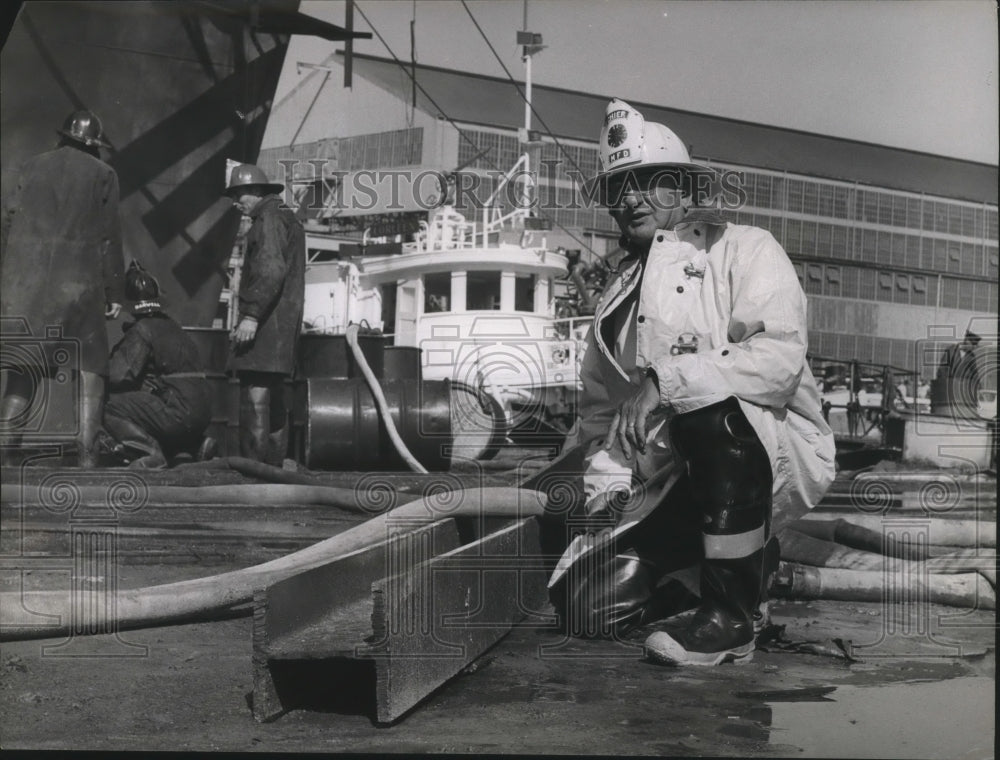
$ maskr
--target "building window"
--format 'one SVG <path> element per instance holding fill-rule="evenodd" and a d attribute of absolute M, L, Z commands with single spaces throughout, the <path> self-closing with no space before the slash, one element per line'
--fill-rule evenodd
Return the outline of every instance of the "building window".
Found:
<path fill-rule="evenodd" d="M 895 287 L 892 300 L 896 303 L 910 303 L 910 276 L 906 274 L 901 274 L 897 273 L 895 276 Z"/>
<path fill-rule="evenodd" d="M 906 256 L 905 258 L 906 266 L 910 268 L 921 268 L 921 258 L 920 249 L 921 241 L 919 237 L 914 235 L 906 235 Z"/>
<path fill-rule="evenodd" d="M 890 272 L 878 272 L 878 293 L 877 300 L 890 302 L 893 301 L 893 274 Z"/>
<path fill-rule="evenodd" d="M 911 304 L 926 305 L 927 289 L 927 277 L 922 275 L 913 275 L 911 281 Z"/>
<path fill-rule="evenodd" d="M 843 279 L 841 295 L 846 298 L 861 298 L 859 285 L 860 277 L 860 271 L 855 267 L 843 267 Z"/>
<path fill-rule="evenodd" d="M 876 260 L 879 264 L 886 265 L 890 265 L 892 258 L 891 233 L 880 231 L 877 234 L 877 256 Z"/>
<path fill-rule="evenodd" d="M 832 248 L 831 252 L 833 257 L 846 260 L 851 258 L 849 232 L 848 228 L 835 224 L 832 228 Z"/>
<path fill-rule="evenodd" d="M 941 306 L 945 308 L 960 308 L 958 297 L 958 281 L 950 278 L 945 277 L 941 279 Z"/>
<path fill-rule="evenodd" d="M 975 299 L 975 282 L 970 280 L 960 280 L 958 284 L 958 298 L 959 308 L 966 309 L 974 309 Z"/>
<path fill-rule="evenodd" d="M 792 212 L 801 213 L 802 209 L 803 183 L 799 180 L 789 179 L 787 185 L 787 209 Z"/>
<path fill-rule="evenodd" d="M 467 309 L 472 310 L 500 310 L 501 275 L 499 271 L 495 272 L 469 271 L 467 277 Z"/>
<path fill-rule="evenodd" d="M 816 254 L 817 244 L 817 238 L 816 223 L 807 221 L 802 223 L 802 240 L 800 250 L 801 254 L 811 256 Z"/>
<path fill-rule="evenodd" d="M 805 286 L 806 293 L 819 295 L 823 295 L 823 266 L 819 264 L 811 264 L 807 264 L 806 271 L 807 276 Z"/>
<path fill-rule="evenodd" d="M 868 300 L 876 300 L 876 271 L 869 269 L 862 269 L 860 272 L 860 298 Z"/>
<path fill-rule="evenodd" d="M 824 295 L 841 297 L 841 267 L 828 265 L 825 268 L 826 283 L 824 289 Z"/>
<path fill-rule="evenodd" d="M 989 300 L 990 296 L 990 283 L 983 281 L 977 281 L 973 283 L 974 287 L 974 307 L 976 311 L 990 311 L 996 309 L 996 304 L 991 305 Z"/>
<path fill-rule="evenodd" d="M 892 249 L 891 258 L 891 262 L 893 266 L 902 267 L 906 267 L 906 236 L 898 233 L 891 234 L 891 245 Z"/>
<path fill-rule="evenodd" d="M 861 260 L 866 262 L 873 263 L 877 261 L 876 247 L 877 237 L 877 233 L 873 230 L 864 229 L 859 231 L 862 237 Z"/>
<path fill-rule="evenodd" d="M 423 278 L 424 288 L 424 312 L 429 313 L 450 311 L 451 293 L 451 272 L 425 274 Z"/>

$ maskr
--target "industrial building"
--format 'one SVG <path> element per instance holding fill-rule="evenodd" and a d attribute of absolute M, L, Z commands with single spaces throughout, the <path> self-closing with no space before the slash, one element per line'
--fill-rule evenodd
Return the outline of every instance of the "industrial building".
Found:
<path fill-rule="evenodd" d="M 958 339 L 971 324 L 993 341 L 998 298 L 997 166 L 678 110 L 660 104 L 635 103 L 649 120 L 666 123 L 688 142 L 694 159 L 737 175 L 746 197 L 741 207 L 725 210 L 731 221 L 768 228 L 789 253 L 809 299 L 810 352 L 813 356 L 890 365 L 933 376 L 937 356 L 924 346 Z M 462 169 L 463 174 L 481 176 L 487 189 L 496 181 L 489 176 L 510 168 L 525 147 L 523 86 L 515 81 L 355 54 L 352 89 L 341 88 L 343 58 L 335 55 L 324 72 L 314 71 L 274 107 L 260 160 L 273 177 L 293 166 L 298 179 L 316 179 L 316 166 L 328 173 L 396 169 Z M 532 89 L 533 121 L 528 143 L 539 169 L 539 215 L 552 221 L 547 243 L 606 255 L 617 247 L 617 229 L 604 208 L 576 203 L 572 171 L 585 178 L 597 172 L 596 131 L 610 94 L 592 94 L 536 85 Z M 328 201 L 314 204 L 310 228 L 337 230 L 350 216 Z M 422 212 L 414 206 L 388 214 L 369 215 L 364 221 L 370 231 L 405 231 L 406 225 L 386 226 L 386 221 Z"/>

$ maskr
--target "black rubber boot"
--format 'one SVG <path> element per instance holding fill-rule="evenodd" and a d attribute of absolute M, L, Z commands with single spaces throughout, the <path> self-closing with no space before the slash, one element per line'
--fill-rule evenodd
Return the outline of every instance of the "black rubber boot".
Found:
<path fill-rule="evenodd" d="M 645 642 L 647 654 L 653 660 L 672 664 L 714 666 L 730 660 L 745 661 L 752 659 L 755 639 L 753 620 L 759 597 L 763 549 L 747 557 L 739 559 L 707 559 L 703 562 L 701 577 L 701 604 L 686 627 L 677 633 L 655 632 Z"/>
<path fill-rule="evenodd" d="M 92 469 L 98 466 L 100 452 L 97 440 L 98 433 L 101 428 L 104 405 L 105 382 L 102 376 L 92 372 L 80 371 L 80 389 L 81 399 L 79 432 L 77 445 L 78 455 L 78 467 L 85 469 Z"/>
<path fill-rule="evenodd" d="M 260 462 L 267 462 L 269 458 L 270 440 L 270 391 L 265 388 L 243 386 L 240 390 L 240 412 L 239 439 L 241 456 Z"/>
<path fill-rule="evenodd" d="M 119 443 L 121 450 L 116 452 L 127 464 L 130 469 L 164 469 L 167 465 L 167 460 L 157 440 L 147 431 L 135 422 L 116 416 L 110 415 L 105 417 L 105 431 Z"/>
<path fill-rule="evenodd" d="M 277 467 L 282 467 L 288 450 L 288 438 L 289 428 L 287 424 L 280 429 L 270 433 L 268 437 L 267 463 Z"/>
<path fill-rule="evenodd" d="M 5 396 L 0 407 L 0 418 L 6 430 L 17 430 L 22 417 L 28 409 L 31 400 L 27 397 L 15 394 Z M 14 467 L 19 461 L 19 455 L 17 451 L 21 444 L 22 434 L 14 432 L 2 436 L 2 459 L 0 463 L 4 467 Z"/>
<path fill-rule="evenodd" d="M 693 498 L 702 509 L 704 557 L 701 572 L 701 604 L 685 628 L 679 632 L 657 631 L 646 640 L 647 655 L 653 660 L 680 665 L 716 665 L 729 660 L 750 660 L 754 649 L 754 619 L 765 583 L 764 558 L 773 556 L 774 548 L 765 552 L 771 509 L 772 471 L 767 454 L 735 398 L 673 418 L 670 426 L 673 447 L 687 462 Z"/>

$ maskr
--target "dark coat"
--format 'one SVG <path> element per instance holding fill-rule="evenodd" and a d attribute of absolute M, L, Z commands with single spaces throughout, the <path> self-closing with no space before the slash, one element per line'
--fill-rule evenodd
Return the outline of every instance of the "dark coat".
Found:
<path fill-rule="evenodd" d="M 193 339 L 169 316 L 161 312 L 153 312 L 123 326 L 125 334 L 114 348 L 110 360 L 109 386 L 111 391 L 104 414 L 119 416 L 137 423 L 165 444 L 201 435 L 211 420 L 211 387 L 203 374 L 205 370 Z"/>
<path fill-rule="evenodd" d="M 298 337 L 300 333 L 304 304 L 305 238 L 302 226 L 290 209 L 282 207 L 278 196 L 268 195 L 263 198 L 251 213 L 252 224 L 247 234 L 246 247 L 239 287 L 239 319 L 247 315 L 258 320 L 258 330 L 252 345 L 230 358 L 229 369 L 236 371 L 253 371 L 292 374 L 294 368 Z"/>
<path fill-rule="evenodd" d="M 84 151 L 67 145 L 29 159 L 22 169 L 16 185 L 5 205 L 0 232 L 0 281 L 2 288 L 2 317 L 25 320 L 32 335 L 45 337 L 47 327 L 61 326 L 63 337 L 80 341 L 80 370 L 106 375 L 108 367 L 108 342 L 104 313 L 108 302 L 124 303 L 124 273 L 119 206 L 119 187 L 117 175 L 111 167 Z"/>

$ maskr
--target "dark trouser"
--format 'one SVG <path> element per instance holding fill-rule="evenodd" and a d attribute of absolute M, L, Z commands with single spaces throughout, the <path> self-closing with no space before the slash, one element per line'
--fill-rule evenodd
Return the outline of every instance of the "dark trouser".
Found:
<path fill-rule="evenodd" d="M 238 376 L 240 381 L 240 452 L 242 456 L 277 466 L 281 466 L 287 453 L 289 425 L 288 402 L 286 398 L 285 375 L 278 373 L 256 372 L 239 372 Z"/>
<path fill-rule="evenodd" d="M 180 452 L 191 450 L 197 446 L 210 421 L 211 411 L 209 391 L 204 381 L 195 381 L 187 393 L 169 385 L 156 392 L 135 391 L 110 394 L 105 410 L 104 419 L 105 430 L 128 450 L 130 459 L 142 458 L 146 466 L 165 466 L 166 458 Z"/>
<path fill-rule="evenodd" d="M 724 607 L 738 620 L 751 619 L 762 595 L 765 549 L 771 514 L 772 471 L 769 457 L 734 397 L 672 419 L 669 430 L 672 446 L 688 470 L 665 498 L 639 525 L 623 536 L 608 557 L 568 588 L 557 588 L 552 601 L 575 620 L 591 618 L 580 630 L 620 633 L 692 606 L 693 598 L 682 593 L 678 583 L 663 583 L 667 573 L 700 563 L 700 594 L 702 602 Z M 768 546 L 768 563 L 777 563 L 776 546 Z"/>

